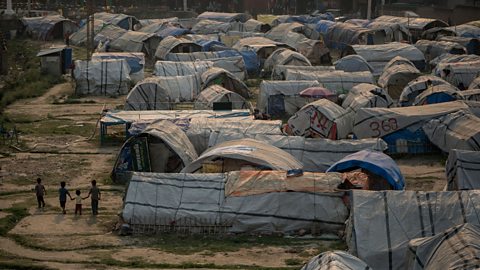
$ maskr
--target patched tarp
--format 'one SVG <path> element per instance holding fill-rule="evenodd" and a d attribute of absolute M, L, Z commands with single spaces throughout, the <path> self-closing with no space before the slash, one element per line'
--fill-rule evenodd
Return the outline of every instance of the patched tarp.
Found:
<path fill-rule="evenodd" d="M 435 86 L 431 86 L 416 97 L 412 105 L 414 106 L 431 104 L 438 103 L 447 102 L 462 99 L 461 92 L 455 87 L 449 84 L 443 84 Z"/>
<path fill-rule="evenodd" d="M 170 61 L 156 61 L 154 69 L 154 75 L 163 77 L 174 76 L 184 76 L 188 75 L 201 74 L 213 66 L 213 62 L 209 61 L 203 61 L 200 60 L 196 61 L 184 61 L 180 62 Z"/>
<path fill-rule="evenodd" d="M 364 262 L 352 255 L 346 252 L 342 251 L 326 251 L 314 257 L 306 264 L 300 270 L 370 270 L 371 268 Z"/>
<path fill-rule="evenodd" d="M 126 60 L 122 59 L 105 59 L 107 60 L 95 61 L 85 61 L 79 60 L 75 61 L 74 77 L 75 81 L 75 93 L 78 95 L 96 95 L 115 96 L 127 94 L 130 88 L 131 79 L 129 73 L 130 73 L 130 69 Z"/>
<path fill-rule="evenodd" d="M 342 70 L 346 72 L 357 72 L 366 71 L 371 72 L 375 71 L 373 69 L 363 57 L 359 55 L 350 55 L 343 57 L 335 62 L 334 61 L 335 70 Z"/>
<path fill-rule="evenodd" d="M 303 165 L 288 153 L 274 146 L 258 141 L 251 139 L 242 139 L 238 140 L 227 141 L 216 145 L 208 149 L 199 156 L 200 157 L 191 163 L 182 170 L 183 173 L 192 173 L 199 172 L 203 167 L 205 162 L 213 161 L 217 159 L 230 159 L 235 161 L 240 168 L 242 163 L 249 164 L 263 170 L 278 170 L 287 171 L 297 169 L 302 169 Z"/>
<path fill-rule="evenodd" d="M 327 72 L 334 71 L 336 67 L 332 66 L 302 66 L 282 65 L 275 65 L 272 71 L 271 79 L 274 80 L 285 80 L 286 76 L 287 70 L 294 70 L 310 72 Z"/>
<path fill-rule="evenodd" d="M 265 72 L 270 72 L 278 65 L 301 66 L 313 66 L 310 62 L 306 57 L 299 53 L 285 48 L 280 48 L 273 52 L 266 60 L 263 67 Z"/>
<path fill-rule="evenodd" d="M 402 92 L 399 98 L 399 106 L 411 106 L 415 100 L 415 98 L 428 88 L 431 86 L 444 85 L 451 85 L 449 83 L 442 79 L 436 76 L 432 75 L 423 75 L 409 82 L 402 91 Z"/>
<path fill-rule="evenodd" d="M 112 41 L 109 45 L 109 50 L 115 51 L 126 52 L 144 52 L 147 58 L 153 58 L 156 50 L 160 42 L 161 38 L 154 34 L 140 32 L 138 31 L 128 31 L 122 35 L 118 38 Z"/>
<path fill-rule="evenodd" d="M 480 151 L 480 118 L 468 112 L 462 111 L 458 111 L 426 122 L 423 126 L 423 130 L 431 142 L 445 152 L 448 152 L 453 149 L 477 151 Z"/>
<path fill-rule="evenodd" d="M 338 105 L 326 99 L 320 99 L 304 106 L 288 120 L 288 127 L 287 134 L 309 137 L 316 137 L 332 139 L 346 139 L 351 130 L 353 119 L 351 115 L 347 114 L 346 110 Z"/>
<path fill-rule="evenodd" d="M 403 90 L 409 82 L 415 79 L 421 75 L 420 71 L 416 67 L 409 64 L 400 64 L 396 65 L 393 65 L 385 69 L 381 75 L 378 80 L 378 85 L 386 90 L 393 99 L 398 100 Z"/>
<path fill-rule="evenodd" d="M 473 61 L 467 62 L 461 61 L 463 62 L 451 63 L 446 63 L 438 64 L 436 69 L 440 72 L 440 76 L 447 81 L 461 90 L 465 90 L 472 83 L 476 77 L 480 76 L 480 61 Z"/>
<path fill-rule="evenodd" d="M 452 149 L 449 153 L 445 168 L 447 181 L 446 190 L 465 190 L 480 189 L 480 178 L 478 177 L 478 173 L 480 170 L 480 151 L 470 151 L 464 150 Z"/>
<path fill-rule="evenodd" d="M 400 191 L 362 191 L 352 190 L 350 217 L 347 224 L 347 241 L 349 252 L 364 261 L 374 269 L 408 269 L 406 263 L 406 257 L 409 241 L 416 238 L 436 235 L 454 226 L 466 223 L 480 224 L 480 220 L 478 214 L 480 202 L 480 191 L 448 192 Z"/>
<path fill-rule="evenodd" d="M 462 269 L 475 269 L 479 267 L 480 263 L 480 226 L 467 223 L 466 224 L 458 225 L 451 228 L 434 236 L 414 239 L 409 242 L 407 261 L 407 269 L 411 270 L 434 269 L 443 269 L 447 270 Z"/>
<path fill-rule="evenodd" d="M 300 96 L 300 92 L 310 87 L 321 86 L 316 80 L 306 81 L 265 81 L 264 79 L 260 85 L 259 93 L 257 103 L 257 108 L 262 112 L 277 116 L 280 115 L 292 115 L 305 105 L 308 103 L 307 99 Z"/>
<path fill-rule="evenodd" d="M 455 54 L 466 54 L 467 52 L 466 48 L 458 43 L 445 41 L 418 40 L 415 45 L 418 49 L 424 53 L 427 62 L 429 62 L 435 58 L 441 55 L 446 53 Z"/>
<path fill-rule="evenodd" d="M 78 25 L 74 22 L 60 15 L 50 15 L 43 17 L 25 17 L 21 19 L 26 28 L 26 32 L 33 37 L 41 40 L 64 39 L 66 35 L 69 36 L 75 32 L 79 29 Z"/>
<path fill-rule="evenodd" d="M 347 210 L 341 199 L 343 192 L 317 189 L 313 192 L 292 191 L 288 192 L 278 192 L 272 187 L 271 192 L 247 196 L 226 196 L 225 187 L 233 178 L 244 178 L 243 173 L 250 177 L 250 172 L 231 172 L 224 174 L 168 174 L 134 173 L 129 183 L 125 198 L 122 214 L 123 219 L 134 227 L 138 225 L 165 226 L 173 226 L 184 223 L 194 227 L 189 228 L 195 230 L 195 225 L 201 231 L 202 226 L 217 226 L 227 233 L 261 233 L 282 232 L 288 234 L 294 234 L 303 229 L 311 232 L 314 227 L 317 231 L 330 232 L 335 232 L 343 227 L 347 214 Z M 314 175 L 319 178 L 323 176 L 319 174 Z"/>
<path fill-rule="evenodd" d="M 292 70 L 288 69 L 286 73 L 286 81 L 295 80 L 315 80 L 319 82 L 322 86 L 338 94 L 348 93 L 353 86 L 363 83 L 367 83 L 374 84 L 374 79 L 371 72 L 346 72 L 342 71 L 322 72 L 312 72 L 296 70 Z"/>
<path fill-rule="evenodd" d="M 124 14 L 118 14 L 103 12 L 99 12 L 101 13 L 95 13 L 94 16 L 95 20 L 101 20 L 109 24 L 115 25 L 126 30 L 134 30 L 135 25 L 139 24 L 139 23 L 138 19 L 133 16 L 128 15 Z"/>
<path fill-rule="evenodd" d="M 170 36 L 163 39 L 158 45 L 155 52 L 155 58 L 162 60 L 168 60 L 167 55 L 171 53 L 186 53 L 199 52 L 202 50 L 201 46 L 185 38 L 179 38 Z"/>
<path fill-rule="evenodd" d="M 234 92 L 228 90 L 217 84 L 213 84 L 202 91 L 197 97 L 195 101 L 194 108 L 199 110 L 202 109 L 206 110 L 207 109 L 213 109 L 214 103 L 221 102 L 228 102 L 232 103 L 232 109 L 251 109 L 251 104 L 247 101 L 240 95 Z"/>
<path fill-rule="evenodd" d="M 244 98 L 249 98 L 251 97 L 249 89 L 241 79 L 236 77 L 235 75 L 224 69 L 216 67 L 212 67 L 206 71 L 201 74 L 202 86 L 202 90 L 212 85 L 219 85 L 229 90 L 238 94 Z"/>
<path fill-rule="evenodd" d="M 366 149 L 370 149 L 379 151 L 383 151 L 387 149 L 386 143 L 380 139 L 343 140 L 334 140 L 314 138 L 306 138 L 302 136 L 269 135 L 260 133 L 254 134 L 246 134 L 238 132 L 225 131 L 211 133 L 209 143 L 210 147 L 223 142 L 237 139 L 250 138 L 270 144 L 283 150 L 289 153 L 303 164 L 303 170 L 313 172 L 325 172 L 331 165 L 348 155 Z"/>

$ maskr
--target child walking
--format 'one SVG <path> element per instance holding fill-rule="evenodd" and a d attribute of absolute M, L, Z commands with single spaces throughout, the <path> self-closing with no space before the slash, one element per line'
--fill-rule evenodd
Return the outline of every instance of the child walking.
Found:
<path fill-rule="evenodd" d="M 66 184 L 63 180 L 60 184 L 61 186 L 61 188 L 59 190 L 59 197 L 60 205 L 62 209 L 62 213 L 65 214 L 66 214 L 65 206 L 66 206 L 67 195 L 73 200 L 68 190 L 65 188 Z"/>
<path fill-rule="evenodd" d="M 46 190 L 44 186 L 44 185 L 41 184 L 41 178 L 37 178 L 37 183 L 35 187 L 35 190 L 38 204 L 38 208 L 45 208 L 44 195 L 46 195 Z"/>
<path fill-rule="evenodd" d="M 86 199 L 91 196 L 91 202 L 92 214 L 94 215 L 98 215 L 98 203 L 100 199 L 101 201 L 101 193 L 99 189 L 96 185 L 96 180 L 92 180 L 91 183 L 92 186 L 89 192 L 87 197 L 83 198 Z"/>
<path fill-rule="evenodd" d="M 76 191 L 76 195 L 75 200 L 76 201 L 75 208 L 75 214 L 76 216 L 78 212 L 79 215 L 82 215 L 82 199 L 85 199 L 81 197 L 81 191 L 77 189 Z M 70 200 L 74 200 L 73 198 Z"/>

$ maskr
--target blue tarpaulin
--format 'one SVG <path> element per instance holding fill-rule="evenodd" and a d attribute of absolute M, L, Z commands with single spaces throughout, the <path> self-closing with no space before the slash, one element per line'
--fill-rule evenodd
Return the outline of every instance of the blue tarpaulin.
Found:
<path fill-rule="evenodd" d="M 257 74 L 259 71 L 260 67 L 260 63 L 257 56 L 256 52 L 252 50 L 239 51 L 233 50 L 227 50 L 223 51 L 219 51 L 217 52 L 220 58 L 221 57 L 232 57 L 241 55 L 242 56 L 245 63 L 245 66 L 249 74 Z"/>
<path fill-rule="evenodd" d="M 405 187 L 405 181 L 401 172 L 395 161 L 387 155 L 378 151 L 366 149 L 347 156 L 334 164 L 326 172 L 342 172 L 349 171 L 360 168 L 367 170 L 384 178 L 390 183 L 395 190 L 403 190 Z"/>

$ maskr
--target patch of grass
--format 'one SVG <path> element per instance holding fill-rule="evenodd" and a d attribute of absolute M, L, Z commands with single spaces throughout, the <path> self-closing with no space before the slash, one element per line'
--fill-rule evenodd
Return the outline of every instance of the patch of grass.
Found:
<path fill-rule="evenodd" d="M 27 134 L 50 135 L 54 134 L 61 135 L 77 135 L 86 137 L 90 136 L 95 128 L 93 124 L 87 123 L 76 124 L 75 122 L 70 120 L 56 119 L 47 119 L 37 122 L 25 123 L 21 123 L 17 124 L 17 131 L 21 133 Z"/>
<path fill-rule="evenodd" d="M 5 261 L 0 261 L 0 269 L 6 269 L 25 270 L 49 270 L 54 268 L 47 267 L 42 265 L 36 265 L 30 262 L 19 262 L 18 259 L 11 259 L 13 260 Z"/>
<path fill-rule="evenodd" d="M 286 265 L 292 266 L 296 266 L 304 264 L 303 263 L 303 261 L 299 259 L 294 258 L 284 259 Z"/>
<path fill-rule="evenodd" d="M 13 229 L 18 222 L 25 217 L 29 215 L 28 210 L 27 208 L 22 205 L 15 205 L 10 208 L 3 210 L 8 213 L 9 213 L 9 215 L 1 219 L 0 220 L 0 234 L 1 236 L 5 236 L 11 229 Z"/>

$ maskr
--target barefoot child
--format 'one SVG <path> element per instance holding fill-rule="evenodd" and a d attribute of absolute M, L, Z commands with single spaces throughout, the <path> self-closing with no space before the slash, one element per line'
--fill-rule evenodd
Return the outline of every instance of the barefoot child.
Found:
<path fill-rule="evenodd" d="M 38 204 L 38 208 L 45 208 L 44 195 L 46 195 L 46 190 L 44 186 L 44 185 L 41 184 L 41 178 L 37 178 L 37 183 L 35 187 L 35 190 Z"/>
<path fill-rule="evenodd" d="M 65 214 L 66 214 L 65 205 L 66 207 L 67 194 L 72 200 L 72 198 L 69 192 L 65 187 L 66 183 L 63 181 L 59 184 L 61 184 L 61 188 L 59 190 L 59 197 L 60 205 L 62 209 L 62 213 Z"/>

